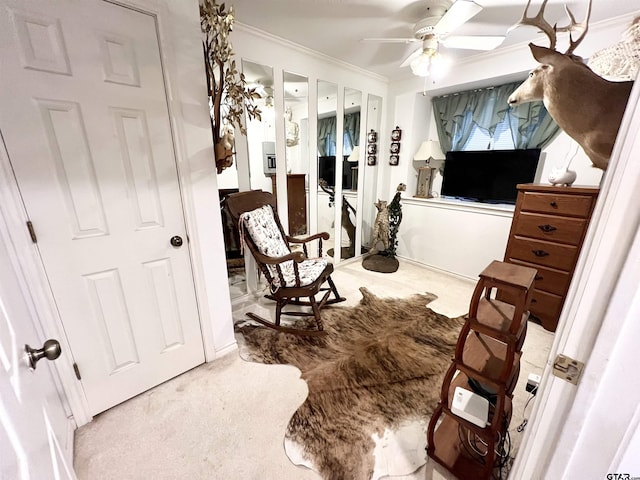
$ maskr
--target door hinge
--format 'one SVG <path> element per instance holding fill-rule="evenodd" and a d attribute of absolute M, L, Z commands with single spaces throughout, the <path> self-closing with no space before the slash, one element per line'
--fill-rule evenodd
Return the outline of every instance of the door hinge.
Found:
<path fill-rule="evenodd" d="M 584 363 L 573 359 L 562 354 L 558 354 L 555 359 L 553 365 L 553 375 L 565 380 L 572 384 L 577 385 L 580 377 L 584 369 Z"/>
<path fill-rule="evenodd" d="M 31 221 L 27 221 L 26 223 L 29 233 L 30 236 L 33 243 L 37 243 L 37 237 L 35 231 L 35 230 Z"/>
<path fill-rule="evenodd" d="M 77 379 L 80 380 L 81 380 L 81 376 L 79 368 L 77 364 L 78 363 L 73 363 L 73 368 Z"/>

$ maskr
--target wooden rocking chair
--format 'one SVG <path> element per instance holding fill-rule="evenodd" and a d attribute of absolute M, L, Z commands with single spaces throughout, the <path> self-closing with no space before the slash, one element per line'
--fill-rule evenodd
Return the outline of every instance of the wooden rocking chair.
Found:
<path fill-rule="evenodd" d="M 275 207 L 275 198 L 271 193 L 258 190 L 230 194 L 227 198 L 227 206 L 240 231 L 241 240 L 249 250 L 269 285 L 271 294 L 264 296 L 276 302 L 275 322 L 267 320 L 253 313 L 247 313 L 248 317 L 266 326 L 283 332 L 306 335 L 323 335 L 324 331 L 320 310 L 326 305 L 342 302 L 346 299 L 340 296 L 330 276 L 333 271 L 333 264 L 322 258 L 322 240 L 329 240 L 329 233 L 323 232 L 304 238 L 291 237 L 285 234 Z M 313 316 L 317 330 L 288 327 L 281 324 L 281 315 L 296 316 Z M 318 241 L 318 258 L 309 258 L 307 244 L 313 241 Z M 283 311 L 287 304 L 309 306 L 311 311 Z M 290 244 L 302 246 L 302 251 L 291 251 Z M 315 295 L 325 292 L 318 302 Z M 325 281 L 329 286 L 322 287 Z M 328 297 L 333 293 L 333 298 Z"/>

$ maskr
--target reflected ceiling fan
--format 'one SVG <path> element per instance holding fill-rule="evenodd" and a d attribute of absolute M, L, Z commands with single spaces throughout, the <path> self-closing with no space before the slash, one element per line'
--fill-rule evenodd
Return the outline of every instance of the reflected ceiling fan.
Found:
<path fill-rule="evenodd" d="M 422 46 L 413 52 L 402 62 L 401 67 L 410 66 L 414 74 L 420 76 L 428 76 L 431 72 L 431 67 L 439 58 L 439 47 L 479 50 L 492 50 L 503 42 L 505 36 L 475 35 L 452 35 L 451 33 L 482 11 L 483 7 L 471 0 L 426 0 L 426 6 L 427 16 L 417 22 L 413 28 L 413 38 L 367 38 L 362 40 L 392 43 L 399 43 L 422 42 Z"/>

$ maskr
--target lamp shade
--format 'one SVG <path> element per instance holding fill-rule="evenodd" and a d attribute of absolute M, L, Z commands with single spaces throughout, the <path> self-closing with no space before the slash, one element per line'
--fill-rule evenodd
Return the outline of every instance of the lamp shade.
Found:
<path fill-rule="evenodd" d="M 350 155 L 348 156 L 347 160 L 350 162 L 358 162 L 359 160 L 360 155 L 359 146 L 354 146 L 352 151 Z"/>
<path fill-rule="evenodd" d="M 426 140 L 428 141 L 423 141 L 418 150 L 414 156 L 413 159 L 417 161 L 428 161 L 432 159 L 444 159 L 445 157 L 440 147 L 439 142 L 432 140 Z"/>

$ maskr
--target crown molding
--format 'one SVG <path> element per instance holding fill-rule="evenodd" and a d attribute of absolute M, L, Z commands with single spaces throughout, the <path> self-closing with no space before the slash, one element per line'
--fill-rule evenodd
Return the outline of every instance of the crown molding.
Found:
<path fill-rule="evenodd" d="M 386 77 L 348 63 L 299 44 L 257 28 L 240 22 L 234 22 L 234 29 L 236 28 L 244 33 L 258 37 L 270 42 L 276 43 L 284 47 L 295 50 L 307 56 L 315 58 L 320 61 L 333 64 L 336 66 L 370 78 L 374 80 L 388 84 L 390 79 Z"/>

